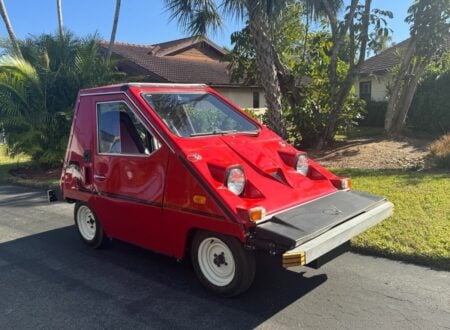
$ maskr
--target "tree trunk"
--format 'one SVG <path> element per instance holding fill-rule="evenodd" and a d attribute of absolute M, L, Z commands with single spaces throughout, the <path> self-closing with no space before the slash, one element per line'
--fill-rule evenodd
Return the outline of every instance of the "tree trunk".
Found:
<path fill-rule="evenodd" d="M 385 121 L 384 128 L 385 134 L 389 136 L 391 133 L 397 113 L 399 105 L 401 98 L 402 91 L 408 71 L 410 68 L 412 59 L 416 48 L 416 44 L 415 40 L 411 40 L 405 52 L 402 57 L 402 60 L 399 71 L 395 79 L 394 78 L 394 83 L 389 100 L 385 117 Z"/>
<path fill-rule="evenodd" d="M 396 115 L 391 126 L 389 131 L 387 132 L 389 136 L 399 135 L 405 124 L 406 118 L 417 88 L 419 81 L 425 70 L 426 66 L 425 60 L 420 62 L 416 64 L 410 75 L 409 79 L 402 85 L 401 92 L 400 102 L 397 103 Z"/>
<path fill-rule="evenodd" d="M 56 0 L 57 4 L 58 23 L 59 30 L 59 34 L 62 39 L 64 36 L 63 19 L 62 13 L 62 9 L 61 0 Z"/>
<path fill-rule="evenodd" d="M 285 119 L 283 115 L 281 100 L 281 91 L 275 63 L 275 57 L 273 51 L 270 35 L 270 29 L 268 21 L 268 17 L 261 8 L 248 8 L 249 15 L 250 29 L 256 53 L 256 59 L 259 70 L 268 108 L 268 126 L 283 138 L 286 139 L 287 135 Z"/>
<path fill-rule="evenodd" d="M 109 43 L 107 55 L 107 61 L 109 62 L 112 52 L 112 50 L 115 40 L 118 23 L 119 16 L 121 3 L 121 0 L 116 0 L 116 3 L 115 12 L 113 24 L 110 41 Z"/>
<path fill-rule="evenodd" d="M 328 76 L 330 83 L 330 112 L 322 134 L 315 148 L 321 149 L 327 144 L 332 142 L 337 131 L 339 122 L 339 118 L 344 104 L 349 94 L 359 72 L 361 66 L 365 59 L 368 36 L 368 31 L 370 15 L 371 0 L 365 0 L 360 39 L 360 45 L 358 50 L 359 58 L 355 63 L 356 50 L 353 44 L 350 48 L 350 57 L 348 73 L 342 81 L 339 77 L 338 70 L 339 52 L 348 30 L 350 33 L 350 41 L 355 39 L 354 31 L 355 27 L 354 18 L 358 4 L 358 0 L 352 0 L 350 5 L 349 12 L 346 16 L 343 24 L 339 24 L 337 17 L 337 13 L 332 10 L 329 0 L 321 0 L 326 10 L 331 26 L 333 46 L 331 51 L 330 60 L 328 67 Z"/>
<path fill-rule="evenodd" d="M 11 42 L 13 47 L 14 52 L 17 56 L 21 58 L 23 57 L 20 48 L 19 44 L 12 27 L 3 0 L 0 0 L 0 14 L 2 17 L 6 27 Z"/>

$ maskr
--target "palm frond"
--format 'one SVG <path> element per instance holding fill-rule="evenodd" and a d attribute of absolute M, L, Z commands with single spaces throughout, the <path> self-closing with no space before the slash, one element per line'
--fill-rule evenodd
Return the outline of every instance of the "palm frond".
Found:
<path fill-rule="evenodd" d="M 343 5 L 343 1 L 341 0 L 302 0 L 303 4 L 304 2 L 306 16 L 315 21 L 317 21 L 324 17 L 326 17 L 326 11 L 325 6 L 323 2 L 324 1 L 328 2 L 333 11 L 337 13 L 342 7 Z"/>
<path fill-rule="evenodd" d="M 216 1 L 212 0 L 165 0 L 167 11 L 171 12 L 170 20 L 177 20 L 180 27 L 184 29 L 192 35 L 197 36 L 206 35 L 208 30 L 217 31 L 223 24 Z"/>

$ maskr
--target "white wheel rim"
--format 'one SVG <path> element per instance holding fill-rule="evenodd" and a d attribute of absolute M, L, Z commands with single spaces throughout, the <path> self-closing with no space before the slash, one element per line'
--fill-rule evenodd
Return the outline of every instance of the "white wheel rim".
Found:
<path fill-rule="evenodd" d="M 94 239 L 96 232 L 96 223 L 94 215 L 90 209 L 86 206 L 83 205 L 79 207 L 77 214 L 77 222 L 80 234 L 85 240 L 90 241 Z"/>
<path fill-rule="evenodd" d="M 231 251 L 223 241 L 214 237 L 210 237 L 203 240 L 200 244 L 198 250 L 198 260 L 199 266 L 203 274 L 210 283 L 217 286 L 225 286 L 231 283 L 235 276 L 235 263 L 233 255 Z"/>

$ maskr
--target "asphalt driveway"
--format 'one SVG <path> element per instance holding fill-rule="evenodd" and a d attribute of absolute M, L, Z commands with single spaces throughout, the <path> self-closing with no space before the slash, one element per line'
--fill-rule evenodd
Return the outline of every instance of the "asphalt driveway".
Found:
<path fill-rule="evenodd" d="M 47 203 L 45 192 L 21 187 L 2 185 L 0 189 L 0 324 L 2 328 L 174 328 L 299 328 L 329 329 L 338 328 L 382 329 L 405 328 L 427 329 L 450 328 L 450 273 L 383 259 L 347 253 L 335 259 L 318 270 L 300 267 L 292 271 L 283 270 L 272 257 L 258 256 L 258 269 L 255 283 L 245 295 L 231 299 L 219 298 L 204 290 L 196 279 L 188 261 L 179 263 L 172 259 L 114 240 L 107 249 L 92 250 L 80 242 L 73 224 L 73 206 L 65 203 Z"/>

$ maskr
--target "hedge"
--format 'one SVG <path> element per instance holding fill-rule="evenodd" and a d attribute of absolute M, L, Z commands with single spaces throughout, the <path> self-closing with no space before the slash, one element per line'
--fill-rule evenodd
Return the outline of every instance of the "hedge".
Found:
<path fill-rule="evenodd" d="M 433 75 L 426 78 L 418 87 L 410 109 L 408 114 L 407 125 L 417 130 L 433 133 L 443 133 L 450 132 L 450 71 L 447 72 L 440 75 Z"/>

